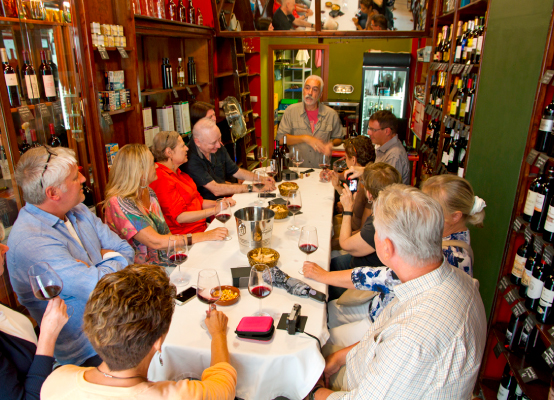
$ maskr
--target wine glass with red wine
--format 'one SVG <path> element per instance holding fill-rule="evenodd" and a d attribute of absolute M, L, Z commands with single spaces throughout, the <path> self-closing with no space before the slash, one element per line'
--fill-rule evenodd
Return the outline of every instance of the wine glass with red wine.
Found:
<path fill-rule="evenodd" d="M 309 255 L 314 252 L 318 249 L 318 240 L 317 231 L 316 227 L 312 226 L 304 226 L 301 231 L 299 240 L 298 245 L 300 250 L 306 254 L 306 261 L 310 260 L 309 259 Z M 300 268 L 299 273 L 303 275 L 303 268 Z"/>
<path fill-rule="evenodd" d="M 272 276 L 269 267 L 265 264 L 255 264 L 251 269 L 250 273 L 249 280 L 248 288 L 251 295 L 259 299 L 259 311 L 252 315 L 257 316 L 270 316 L 269 314 L 262 311 L 262 299 L 270 295 L 273 289 L 272 280 Z"/>
<path fill-rule="evenodd" d="M 197 297 L 199 301 L 203 303 L 208 304 L 208 311 L 211 311 L 211 305 L 217 302 L 220 298 L 222 293 L 217 271 L 213 269 L 203 269 L 198 273 L 197 288 Z M 205 329 L 207 329 L 205 326 L 204 320 L 202 320 L 201 326 Z"/>
<path fill-rule="evenodd" d="M 293 214 L 293 220 L 292 224 L 287 228 L 294 231 L 299 230 L 299 227 L 295 226 L 295 215 L 301 210 L 302 206 L 302 202 L 301 195 L 299 190 L 290 190 L 287 199 L 287 207 L 289 211 Z"/>
<path fill-rule="evenodd" d="M 263 200 L 261 200 L 260 195 L 261 190 L 263 189 L 265 185 L 264 182 L 265 178 L 264 171 L 260 170 L 256 170 L 254 173 L 255 177 L 254 175 L 253 185 L 257 190 L 258 188 L 258 199 L 255 203 L 255 204 L 262 205 L 264 204 Z"/>
<path fill-rule="evenodd" d="M 273 178 L 277 173 L 277 160 L 273 159 L 270 159 L 266 168 L 266 175 Z"/>
<path fill-rule="evenodd" d="M 257 150 L 258 159 L 260 162 L 260 167 L 263 167 L 263 163 L 266 159 L 267 160 L 268 155 L 267 154 L 267 149 L 263 146 L 259 146 Z"/>
<path fill-rule="evenodd" d="M 215 210 L 215 218 L 219 221 L 225 225 L 227 221 L 231 218 L 231 214 L 232 210 L 231 206 L 227 199 L 221 198 L 216 201 Z M 228 233 L 224 240 L 231 240 L 231 237 Z"/>
<path fill-rule="evenodd" d="M 30 267 L 28 271 L 28 274 L 32 290 L 35 297 L 40 300 L 48 301 L 60 295 L 63 289 L 63 282 L 61 278 L 47 262 L 40 262 Z M 73 313 L 73 308 L 71 305 L 67 305 L 67 313 L 70 318 Z"/>
<path fill-rule="evenodd" d="M 174 273 L 171 279 L 175 284 L 180 285 L 186 285 L 190 282 L 185 272 L 181 268 L 183 263 L 188 259 L 188 247 L 184 236 L 178 235 L 170 235 L 168 242 L 168 246 L 167 255 L 170 263 L 178 269 L 176 273 Z"/>

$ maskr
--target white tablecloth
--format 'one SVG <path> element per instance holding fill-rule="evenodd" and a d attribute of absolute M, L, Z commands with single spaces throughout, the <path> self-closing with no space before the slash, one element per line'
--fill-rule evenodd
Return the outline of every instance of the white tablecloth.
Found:
<path fill-rule="evenodd" d="M 231 363 L 238 371 L 237 396 L 244 399 L 259 400 L 270 400 L 282 395 L 292 400 L 304 398 L 318 380 L 324 368 L 324 360 L 320 353 L 316 340 L 302 333 L 293 336 L 282 330 L 276 330 L 273 339 L 268 342 L 251 341 L 237 338 L 234 332 L 242 317 L 251 315 L 258 310 L 259 300 L 250 295 L 247 288 L 241 290 L 241 299 L 233 306 L 219 307 L 228 317 L 228 345 L 231 356 Z M 153 357 L 147 378 L 154 381 L 173 379 L 184 373 L 197 378 L 210 363 L 210 336 L 200 325 L 208 306 L 195 298 L 182 306 L 177 306 L 169 331 L 163 346 L 163 368 L 158 361 L 158 357 Z M 332 223 L 333 188 L 331 183 L 319 183 L 319 169 L 308 177 L 296 181 L 300 187 L 303 205 L 301 214 L 296 216 L 296 226 L 311 225 L 316 226 L 318 231 L 319 249 L 310 255 L 310 259 L 328 270 L 330 262 L 330 242 Z M 221 285 L 232 285 L 231 267 L 248 266 L 247 256 L 239 251 L 235 218 L 226 223 L 233 240 L 218 242 L 204 242 L 193 245 L 188 260 L 183 265 L 191 280 L 189 285 L 196 285 L 198 271 L 203 268 L 217 269 Z M 326 305 L 312 300 L 290 295 L 283 289 L 274 288 L 273 292 L 263 300 L 263 309 L 274 317 L 276 327 L 282 313 L 288 313 L 296 302 L 301 305 L 301 314 L 309 317 L 305 331 L 319 338 L 323 346 L 329 337 L 326 325 Z M 298 248 L 299 231 L 288 231 L 287 226 L 291 224 L 292 216 L 282 220 L 274 220 L 271 247 L 280 253 L 278 267 L 293 277 L 301 279 L 317 290 L 327 293 L 326 285 L 307 279 L 298 273 L 306 257 Z M 258 194 L 235 194 L 236 205 L 232 212 L 244 207 L 252 206 Z M 215 219 L 210 225 L 209 230 L 222 225 Z M 179 291 L 186 287 L 178 287 Z"/>

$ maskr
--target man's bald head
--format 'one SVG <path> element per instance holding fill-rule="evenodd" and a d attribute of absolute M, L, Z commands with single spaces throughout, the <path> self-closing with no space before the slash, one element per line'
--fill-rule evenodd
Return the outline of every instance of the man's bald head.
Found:
<path fill-rule="evenodd" d="M 194 126 L 192 131 L 194 143 L 207 158 L 209 158 L 209 154 L 215 154 L 221 146 L 221 133 L 215 122 L 210 118 L 205 117 L 199 120 Z"/>

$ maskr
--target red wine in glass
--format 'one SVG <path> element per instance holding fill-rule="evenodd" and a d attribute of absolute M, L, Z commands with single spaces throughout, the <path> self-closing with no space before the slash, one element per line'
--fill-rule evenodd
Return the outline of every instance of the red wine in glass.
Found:
<path fill-rule="evenodd" d="M 261 182 L 257 182 L 252 185 L 259 190 L 264 189 L 262 188 L 266 185 L 265 184 Z"/>
<path fill-rule="evenodd" d="M 310 244 L 301 244 L 303 245 L 299 245 L 299 249 L 303 252 L 308 255 L 314 252 L 318 249 L 318 246 Z"/>
<path fill-rule="evenodd" d="M 172 254 L 174 255 L 170 255 L 169 259 L 174 263 L 182 263 L 186 261 L 188 257 L 186 254 Z"/>
<path fill-rule="evenodd" d="M 288 229 L 294 231 L 299 230 L 299 227 L 295 226 L 295 216 L 300 210 L 302 206 L 302 202 L 301 195 L 299 190 L 290 190 L 288 194 L 287 201 L 287 206 L 288 210 L 292 212 L 293 218 L 292 225 L 289 226 Z"/>
<path fill-rule="evenodd" d="M 319 166 L 321 169 L 325 170 L 329 169 L 330 165 L 331 164 L 326 163 L 328 164 L 324 164 L 320 163 Z"/>
<path fill-rule="evenodd" d="M 215 217 L 217 220 L 224 224 L 231 218 L 231 215 L 229 214 L 217 214 Z"/>
<path fill-rule="evenodd" d="M 197 297 L 200 302 L 204 303 L 209 305 L 208 312 L 210 312 L 212 308 L 211 305 L 217 302 L 221 297 L 222 292 L 217 272 L 213 269 L 204 269 L 198 272 L 197 289 Z M 200 325 L 203 329 L 207 329 L 207 328 L 203 319 Z"/>
<path fill-rule="evenodd" d="M 63 288 L 57 285 L 51 285 L 49 286 L 43 287 L 38 290 L 34 292 L 35 297 L 40 300 L 48 300 L 52 299 L 56 297 L 61 293 L 62 289 Z"/>
<path fill-rule="evenodd" d="M 219 300 L 220 296 L 218 296 L 214 297 L 213 295 L 216 290 L 212 288 L 209 292 L 206 288 L 201 293 L 197 292 L 197 297 L 200 302 L 207 304 L 213 304 L 217 302 Z"/>
<path fill-rule="evenodd" d="M 287 208 L 294 214 L 297 214 L 301 209 L 301 205 L 289 204 L 287 204 Z"/>
<path fill-rule="evenodd" d="M 317 250 L 319 245 L 318 240 L 317 231 L 316 227 L 312 226 L 304 226 L 301 231 L 300 236 L 298 243 L 299 249 L 306 254 L 306 261 L 310 260 L 309 259 L 309 255 Z M 303 275 L 303 266 L 298 272 Z"/>
<path fill-rule="evenodd" d="M 255 286 L 257 287 L 249 288 L 249 290 L 250 294 L 255 297 L 261 299 L 267 297 L 272 292 L 272 288 L 271 288 L 267 286 Z"/>

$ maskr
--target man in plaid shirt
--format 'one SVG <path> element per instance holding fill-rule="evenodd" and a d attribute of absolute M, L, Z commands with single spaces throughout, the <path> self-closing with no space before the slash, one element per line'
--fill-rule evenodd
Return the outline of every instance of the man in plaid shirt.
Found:
<path fill-rule="evenodd" d="M 310 393 L 309 399 L 326 400 L 345 399 L 437 399 L 452 400 L 469 398 L 477 378 L 486 338 L 486 319 L 484 307 L 478 289 L 478 282 L 459 269 L 452 267 L 444 260 L 441 245 L 443 226 L 442 207 L 434 200 L 417 189 L 408 186 L 395 184 L 382 191 L 374 205 L 375 245 L 380 260 L 394 271 L 402 283 L 395 287 L 396 298 L 384 309 L 360 342 L 327 356 L 323 378 Z"/>

